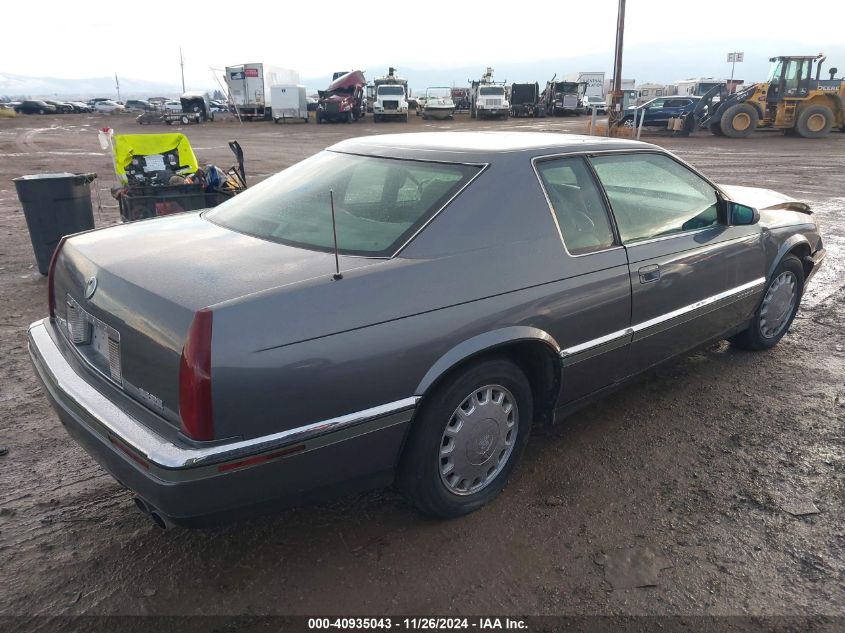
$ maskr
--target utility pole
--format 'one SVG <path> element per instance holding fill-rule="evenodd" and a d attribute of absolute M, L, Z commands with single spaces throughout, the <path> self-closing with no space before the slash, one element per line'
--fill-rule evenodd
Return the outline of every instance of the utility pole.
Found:
<path fill-rule="evenodd" d="M 182 53 L 181 46 L 179 47 L 180 61 L 181 72 L 182 86 L 182 92 L 185 93 L 185 88 L 184 67 L 184 63 Z"/>
<path fill-rule="evenodd" d="M 119 81 L 117 73 L 115 73 L 115 81 L 116 85 L 117 97 L 118 103 L 121 100 L 120 91 Z"/>
<path fill-rule="evenodd" d="M 621 117 L 621 111 L 623 99 L 622 85 L 622 63 L 623 43 L 625 12 L 625 0 L 619 0 L 618 10 L 616 39 L 612 88 L 608 116 L 608 135 Z"/>

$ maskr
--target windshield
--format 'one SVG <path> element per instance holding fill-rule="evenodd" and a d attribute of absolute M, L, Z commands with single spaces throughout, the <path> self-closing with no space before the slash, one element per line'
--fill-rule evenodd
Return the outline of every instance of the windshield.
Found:
<path fill-rule="evenodd" d="M 504 87 L 480 87 L 480 95 L 489 96 L 502 96 L 504 93 Z"/>
<path fill-rule="evenodd" d="M 347 254 L 370 256 L 390 256 L 477 173 L 480 168 L 475 166 L 377 158 L 324 151 L 283 171 L 223 203 L 205 214 L 208 219 L 222 226 L 263 239 L 310 249 L 329 251 L 334 249 L 329 191 L 333 191 L 339 252 Z"/>
<path fill-rule="evenodd" d="M 397 95 L 399 96 L 404 95 L 404 88 L 401 86 L 379 86 L 378 89 L 378 95 Z"/>
<path fill-rule="evenodd" d="M 597 103 L 602 102 L 605 100 L 601 97 L 597 96 L 589 96 L 587 100 L 591 103 Z"/>
<path fill-rule="evenodd" d="M 426 91 L 426 98 L 441 99 L 441 98 L 446 99 L 451 98 L 451 89 L 447 87 L 445 88 L 428 88 Z"/>
<path fill-rule="evenodd" d="M 559 94 L 563 93 L 564 94 L 572 94 L 577 93 L 578 88 L 577 84 L 557 84 L 555 88 L 555 92 Z"/>

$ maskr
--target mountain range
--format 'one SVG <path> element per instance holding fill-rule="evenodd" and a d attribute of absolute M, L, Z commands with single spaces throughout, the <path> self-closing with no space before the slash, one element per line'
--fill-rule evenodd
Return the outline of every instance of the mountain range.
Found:
<path fill-rule="evenodd" d="M 622 77 L 636 80 L 638 84 L 652 82 L 664 84 L 691 77 L 729 77 L 731 69 L 726 60 L 727 53 L 732 47 L 727 43 L 695 43 L 686 44 L 670 43 L 635 46 L 625 50 Z M 76 79 L 49 77 L 36 77 L 0 72 L 0 97 L 41 97 L 86 98 L 98 96 L 116 96 L 114 77 L 99 77 Z M 600 54 L 577 55 L 523 62 L 491 61 L 495 80 L 513 82 L 539 82 L 543 84 L 555 74 L 560 77 L 574 71 L 604 71 L 608 80 L 612 72 L 612 52 Z M 750 82 L 764 80 L 768 69 L 770 56 L 781 54 L 816 54 L 805 46 L 794 42 L 752 42 L 743 44 L 744 62 L 736 65 L 735 77 Z M 426 68 L 419 64 L 403 65 L 397 61 L 400 76 L 406 78 L 414 92 L 421 92 L 428 86 L 465 86 L 470 79 L 479 78 L 485 68 L 466 65 L 447 68 Z M 120 77 L 120 93 L 122 98 L 161 96 L 176 96 L 182 92 L 179 84 Z M 829 59 L 823 72 L 827 77 L 827 68 L 838 65 L 841 70 L 839 76 L 845 75 L 845 44 L 836 44 L 823 47 Z M 322 76 L 305 77 L 301 80 L 310 93 L 329 85 L 331 73 Z M 201 83 L 189 82 L 187 90 L 214 90 L 220 87 L 209 80 Z M 387 73 L 388 60 L 384 66 L 364 69 L 370 79 Z M 266 60 L 276 65 L 279 60 Z"/>

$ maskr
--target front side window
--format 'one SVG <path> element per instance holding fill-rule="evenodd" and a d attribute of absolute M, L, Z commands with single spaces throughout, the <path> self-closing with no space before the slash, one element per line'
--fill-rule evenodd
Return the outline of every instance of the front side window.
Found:
<path fill-rule="evenodd" d="M 667 235 L 712 226 L 718 222 L 718 199 L 712 186 L 685 167 L 669 157 L 654 153 L 639 153 L 596 156 L 590 159 L 607 194 L 623 243 Z"/>
<path fill-rule="evenodd" d="M 315 250 L 333 251 L 330 191 L 333 191 L 339 252 L 347 254 L 379 257 L 390 256 L 481 170 L 478 166 L 438 163 L 359 156 L 324 151 L 273 176 L 207 212 L 205 217 L 216 224 L 263 239 Z"/>
<path fill-rule="evenodd" d="M 583 159 L 579 158 L 549 159 L 537 164 L 537 170 L 552 206 L 558 226 L 567 249 L 573 255 L 583 254 L 605 249 L 614 245 L 614 238 L 606 208 L 601 194 Z"/>

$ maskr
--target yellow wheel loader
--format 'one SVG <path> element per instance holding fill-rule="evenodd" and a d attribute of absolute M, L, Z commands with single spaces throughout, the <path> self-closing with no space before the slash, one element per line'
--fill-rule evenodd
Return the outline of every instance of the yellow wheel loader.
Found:
<path fill-rule="evenodd" d="M 829 69 L 830 79 L 819 79 L 825 55 L 811 56 L 783 56 L 771 58 L 772 66 L 767 82 L 750 85 L 731 95 L 724 96 L 715 104 L 711 98 L 707 108 L 702 108 L 704 115 L 700 122 L 701 127 L 708 127 L 713 134 L 736 138 L 748 137 L 756 128 L 780 129 L 789 134 L 809 138 L 820 138 L 826 136 L 835 128 L 845 132 L 845 79 L 833 79 L 838 70 L 834 68 Z M 716 96 L 708 94 L 702 101 L 709 97 Z"/>

